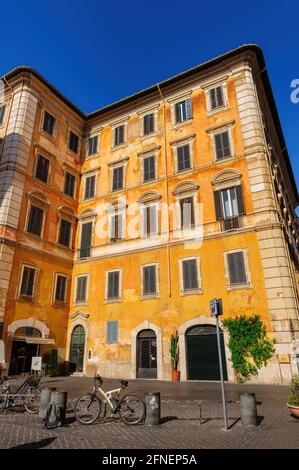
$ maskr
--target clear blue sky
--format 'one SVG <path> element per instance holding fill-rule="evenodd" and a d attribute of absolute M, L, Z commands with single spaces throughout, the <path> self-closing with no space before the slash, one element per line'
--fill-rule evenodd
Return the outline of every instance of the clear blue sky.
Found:
<path fill-rule="evenodd" d="M 242 44 L 252 42 L 262 46 L 297 182 L 299 182 L 299 104 L 292 104 L 290 98 L 292 79 L 299 79 L 299 4 L 294 2 L 283 2 L 264 0 L 245 2 L 236 1 L 166 0 L 137 1 L 55 0 L 16 0 L 12 2 L 1 2 L 1 46 L 0 75 L 19 65 L 30 65 L 34 67 L 83 111 L 89 112 L 144 88 Z"/>

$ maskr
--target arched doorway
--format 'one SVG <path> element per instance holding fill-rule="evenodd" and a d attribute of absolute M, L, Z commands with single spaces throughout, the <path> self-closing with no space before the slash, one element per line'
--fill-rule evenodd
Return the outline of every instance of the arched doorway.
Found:
<path fill-rule="evenodd" d="M 30 372 L 31 366 L 32 357 L 35 357 L 39 355 L 40 345 L 27 343 L 26 338 L 30 338 L 34 337 L 41 338 L 41 332 L 36 328 L 25 326 L 17 329 L 14 334 L 13 339 L 11 355 L 9 370 L 9 375 L 16 375 L 24 373 Z"/>
<path fill-rule="evenodd" d="M 82 372 L 83 370 L 84 357 L 85 341 L 85 331 L 82 325 L 76 325 L 73 330 L 71 335 L 70 352 L 70 362 L 75 364 L 75 368 L 76 372 Z"/>
<path fill-rule="evenodd" d="M 137 365 L 137 369 L 136 374 L 137 378 L 157 378 L 157 343 L 155 331 L 148 329 L 139 332 L 137 339 L 137 359 L 136 363 Z"/>
<path fill-rule="evenodd" d="M 186 348 L 187 370 L 187 378 L 190 380 L 220 380 L 219 362 L 218 353 L 216 327 L 213 325 L 197 325 L 188 329 L 186 333 Z M 227 372 L 225 352 L 223 333 L 220 329 L 220 339 L 222 359 L 224 371 L 224 380 L 227 380 Z"/>

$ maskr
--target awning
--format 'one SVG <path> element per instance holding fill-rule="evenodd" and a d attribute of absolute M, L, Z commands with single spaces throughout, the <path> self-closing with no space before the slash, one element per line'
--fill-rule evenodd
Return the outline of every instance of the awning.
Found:
<path fill-rule="evenodd" d="M 55 344 L 55 340 L 50 338 L 31 337 L 30 337 L 25 337 L 25 340 L 27 344 Z"/>

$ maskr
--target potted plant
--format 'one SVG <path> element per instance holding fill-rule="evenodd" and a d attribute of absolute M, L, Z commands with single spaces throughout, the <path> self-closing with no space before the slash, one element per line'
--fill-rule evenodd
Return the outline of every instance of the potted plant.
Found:
<path fill-rule="evenodd" d="M 179 347 L 178 343 L 179 339 L 178 331 L 176 331 L 174 335 L 173 333 L 171 336 L 170 353 L 171 357 L 172 377 L 172 381 L 179 381 L 180 379 L 180 371 L 177 370 L 178 363 L 179 357 Z"/>
<path fill-rule="evenodd" d="M 299 374 L 297 374 L 292 377 L 291 382 L 291 391 L 288 396 L 288 401 L 287 405 L 292 416 L 299 418 Z"/>

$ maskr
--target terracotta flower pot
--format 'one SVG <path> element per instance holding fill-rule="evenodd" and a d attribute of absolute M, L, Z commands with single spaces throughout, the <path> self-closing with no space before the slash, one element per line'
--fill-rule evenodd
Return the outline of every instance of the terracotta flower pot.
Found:
<path fill-rule="evenodd" d="M 287 406 L 288 406 L 290 412 L 294 417 L 299 418 L 299 406 L 292 405 L 288 404 Z"/>
<path fill-rule="evenodd" d="M 180 381 L 180 371 L 176 370 L 172 370 L 172 381 Z"/>

